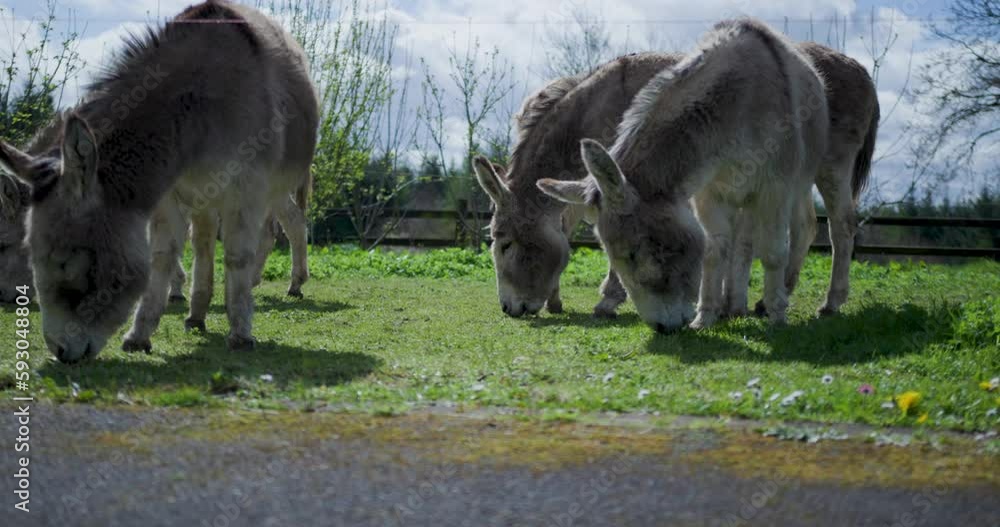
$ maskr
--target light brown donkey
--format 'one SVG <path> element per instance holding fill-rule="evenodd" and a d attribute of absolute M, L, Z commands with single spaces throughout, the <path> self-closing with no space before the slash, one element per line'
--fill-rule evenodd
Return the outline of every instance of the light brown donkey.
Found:
<path fill-rule="evenodd" d="M 132 39 L 116 62 L 96 81 L 65 123 L 60 155 L 31 156 L 5 144 L 0 147 L 0 160 L 34 189 L 28 220 L 28 239 L 46 343 L 61 361 L 72 362 L 99 354 L 109 338 L 126 320 L 138 297 L 143 297 L 123 347 L 127 350 L 147 350 L 166 303 L 167 289 L 175 267 L 185 219 L 177 207 L 158 207 L 173 190 L 198 231 L 220 219 L 225 256 L 227 312 L 230 326 L 228 348 L 241 351 L 254 347 L 252 331 L 254 264 L 265 217 L 308 181 L 318 126 L 318 103 L 303 51 L 279 25 L 252 8 L 221 1 L 210 1 L 190 7 L 164 27 Z"/>

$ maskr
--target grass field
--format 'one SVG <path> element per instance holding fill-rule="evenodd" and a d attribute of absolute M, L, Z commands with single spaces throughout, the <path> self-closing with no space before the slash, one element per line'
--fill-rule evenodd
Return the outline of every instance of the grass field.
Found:
<path fill-rule="evenodd" d="M 827 284 L 830 258 L 815 255 L 806 263 L 788 327 L 772 328 L 757 318 L 731 321 L 705 332 L 684 331 L 670 336 L 655 335 L 627 304 L 616 321 L 593 320 L 590 315 L 606 265 L 602 253 L 580 250 L 563 278 L 566 313 L 512 321 L 498 307 L 489 255 L 457 250 L 406 254 L 336 248 L 314 250 L 311 261 L 313 280 L 306 285 L 304 301 L 285 298 L 288 254 L 274 254 L 266 271 L 267 282 L 256 290 L 255 333 L 260 342 L 255 352 L 239 355 L 225 351 L 226 320 L 219 286 L 205 334 L 183 332 L 186 306 L 172 306 L 154 337 L 152 355 L 121 353 L 121 333 L 97 360 L 71 367 L 56 363 L 44 346 L 36 307 L 33 316 L 32 392 L 40 400 L 77 403 L 308 409 L 323 406 L 393 414 L 429 404 L 527 409 L 555 419 L 573 419 L 602 411 L 655 413 L 665 419 L 681 414 L 917 426 L 964 430 L 997 430 L 1000 393 L 987 384 L 1000 374 L 1000 264 L 982 261 L 954 267 L 917 264 L 855 265 L 852 271 L 852 297 L 842 315 L 824 320 L 812 317 Z M 10 345 L 0 359 L 0 390 L 12 395 L 13 354 Z M 13 311 L 0 310 L 0 330 L 14 339 Z M 751 294 L 759 296 L 762 274 L 755 268 Z"/>

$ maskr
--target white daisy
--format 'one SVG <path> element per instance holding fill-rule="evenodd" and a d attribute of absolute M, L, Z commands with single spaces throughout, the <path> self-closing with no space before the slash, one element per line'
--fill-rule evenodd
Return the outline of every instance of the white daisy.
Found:
<path fill-rule="evenodd" d="M 800 397 L 804 395 L 804 392 L 800 390 L 796 390 L 783 399 L 781 403 L 782 406 L 789 406 L 797 402 Z"/>

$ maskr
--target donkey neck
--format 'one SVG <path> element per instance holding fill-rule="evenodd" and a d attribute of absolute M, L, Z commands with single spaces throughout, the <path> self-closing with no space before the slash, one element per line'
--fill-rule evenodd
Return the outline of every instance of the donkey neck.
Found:
<path fill-rule="evenodd" d="M 199 138 L 193 118 L 175 118 L 165 121 L 161 112 L 171 113 L 168 105 L 150 101 L 147 107 L 139 109 L 132 115 L 123 120 L 117 121 L 99 108 L 84 106 L 79 111 L 91 124 L 98 141 L 100 170 L 99 175 L 105 201 L 112 206 L 149 212 L 155 208 L 163 196 L 171 189 L 186 167 L 181 160 L 190 159 L 197 150 Z"/>
<path fill-rule="evenodd" d="M 676 64 L 682 56 L 674 54 L 646 53 L 621 57 L 604 65 L 566 94 L 522 140 L 514 157 L 514 176 L 509 185 L 515 194 L 535 199 L 534 194 L 540 193 L 535 185 L 539 179 L 578 180 L 585 178 L 587 173 L 580 154 L 580 140 L 587 138 L 597 140 L 608 146 L 614 143 L 623 116 L 638 92 L 660 71 Z"/>

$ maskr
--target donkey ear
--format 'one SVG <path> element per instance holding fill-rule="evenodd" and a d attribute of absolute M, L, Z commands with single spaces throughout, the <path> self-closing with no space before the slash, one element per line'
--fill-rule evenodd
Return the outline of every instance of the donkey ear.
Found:
<path fill-rule="evenodd" d="M 588 186 L 586 182 L 582 181 L 562 181 L 551 179 L 541 179 L 536 184 L 539 189 L 546 194 L 559 200 L 571 204 L 586 204 L 588 196 Z"/>
<path fill-rule="evenodd" d="M 29 185 L 33 183 L 31 179 L 33 175 L 31 165 L 34 160 L 32 156 L 17 149 L 4 141 L 0 141 L 0 169 L 12 175 L 18 179 Z"/>
<path fill-rule="evenodd" d="M 511 193 L 509 189 L 495 170 L 493 165 L 489 160 L 482 156 L 478 156 L 474 162 L 474 170 L 481 186 L 486 193 L 490 196 L 494 203 L 498 205 L 506 201 Z"/>
<path fill-rule="evenodd" d="M 583 160 L 588 171 L 595 179 L 601 192 L 602 202 L 612 206 L 619 206 L 625 203 L 625 179 L 620 168 L 610 154 L 599 142 L 589 139 L 582 139 L 581 144 L 581 151 Z"/>
<path fill-rule="evenodd" d="M 74 114 L 66 122 L 62 149 L 63 163 L 62 178 L 75 199 L 82 199 L 88 194 L 98 190 L 97 169 L 99 160 L 96 137 L 86 122 Z"/>
<path fill-rule="evenodd" d="M 502 181 L 506 181 L 505 175 L 507 172 L 507 167 L 504 165 L 499 163 L 491 162 L 494 172 L 500 177 Z"/>

